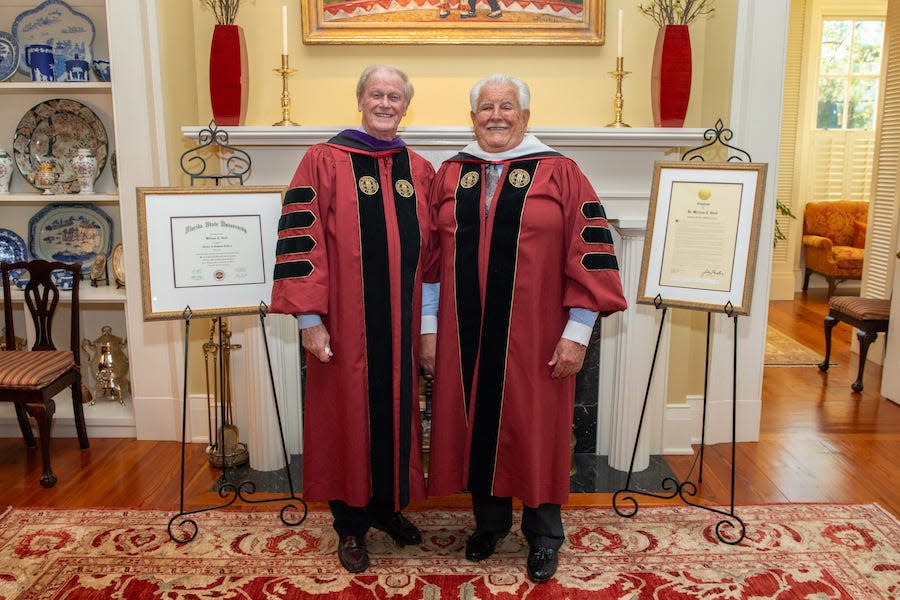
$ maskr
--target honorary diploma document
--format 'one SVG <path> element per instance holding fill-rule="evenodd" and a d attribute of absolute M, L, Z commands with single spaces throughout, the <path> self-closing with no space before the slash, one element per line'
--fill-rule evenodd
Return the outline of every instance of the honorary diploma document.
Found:
<path fill-rule="evenodd" d="M 743 185 L 739 183 L 722 183 L 675 181 L 672 186 L 659 284 L 664 286 L 681 287 L 719 291 L 730 291 L 733 273 Z"/>
<path fill-rule="evenodd" d="M 196 216 L 184 217 L 174 217 L 170 218 L 175 288 L 201 287 L 256 284 L 265 282 L 264 255 L 260 215 L 218 215 L 213 217 Z"/>

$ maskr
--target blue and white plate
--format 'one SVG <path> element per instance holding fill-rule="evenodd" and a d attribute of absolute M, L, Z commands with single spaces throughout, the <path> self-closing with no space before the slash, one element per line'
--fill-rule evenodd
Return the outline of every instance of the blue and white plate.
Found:
<path fill-rule="evenodd" d="M 0 228 L 0 262 L 17 262 L 27 260 L 27 248 L 22 237 L 13 231 L 8 229 Z M 14 286 L 18 282 L 23 273 L 24 269 L 17 269 L 10 272 L 11 282 Z"/>
<path fill-rule="evenodd" d="M 4 31 L 0 31 L 0 81 L 4 81 L 10 78 L 16 72 L 20 58 L 20 48 L 16 39 L 9 33 Z"/>
<path fill-rule="evenodd" d="M 54 58 L 54 71 L 58 80 L 66 80 L 66 60 L 82 59 L 90 63 L 93 59 L 92 45 L 95 38 L 95 28 L 89 17 L 75 10 L 62 0 L 46 0 L 35 8 L 20 13 L 13 22 L 12 32 L 18 43 L 21 50 L 17 68 L 22 74 L 30 75 L 30 68 L 26 65 L 24 51 L 25 47 L 32 44 L 47 44 L 53 46 Z"/>
<path fill-rule="evenodd" d="M 109 255 L 112 249 L 112 221 L 109 215 L 93 204 L 61 203 L 47 205 L 32 217 L 29 222 L 29 246 L 32 256 L 50 261 L 90 264 L 98 252 L 103 252 Z"/>

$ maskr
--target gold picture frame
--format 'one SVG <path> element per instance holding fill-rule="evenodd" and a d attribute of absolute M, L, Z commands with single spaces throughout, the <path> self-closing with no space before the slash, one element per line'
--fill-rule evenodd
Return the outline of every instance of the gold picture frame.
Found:
<path fill-rule="evenodd" d="M 260 302 L 270 302 L 278 226 L 285 188 L 280 186 L 211 187 L 181 187 L 137 188 L 137 196 L 143 314 L 145 321 L 181 319 L 188 307 L 191 315 L 208 317 L 258 313 Z"/>
<path fill-rule="evenodd" d="M 463 19 L 459 8 L 466 0 L 447 1 L 449 15 L 441 19 L 441 0 L 301 0 L 303 42 L 307 44 L 454 44 L 527 45 L 603 45 L 605 41 L 605 0 L 490 0 L 498 3 L 500 16 L 490 17 L 494 12 L 486 0 L 476 0 L 476 17 Z"/>
<path fill-rule="evenodd" d="M 748 163 L 656 162 L 654 171 L 637 302 L 712 312 L 729 312 L 739 315 L 749 314 L 758 248 L 767 167 L 766 163 Z"/>

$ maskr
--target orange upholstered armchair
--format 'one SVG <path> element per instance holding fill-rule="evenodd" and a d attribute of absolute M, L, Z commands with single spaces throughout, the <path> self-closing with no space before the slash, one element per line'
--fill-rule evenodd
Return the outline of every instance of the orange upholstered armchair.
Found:
<path fill-rule="evenodd" d="M 802 243 L 805 250 L 805 271 L 803 287 L 804 292 L 808 289 L 810 275 L 814 272 L 824 276 L 828 283 L 828 298 L 832 295 L 837 284 L 846 280 L 861 280 L 863 264 L 868 206 L 868 202 L 862 201 L 836 200 L 810 202 L 805 206 Z"/>

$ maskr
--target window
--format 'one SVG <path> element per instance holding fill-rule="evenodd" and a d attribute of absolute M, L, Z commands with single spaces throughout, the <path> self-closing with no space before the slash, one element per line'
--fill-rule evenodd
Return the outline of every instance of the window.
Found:
<path fill-rule="evenodd" d="M 880 20 L 823 19 L 818 76 L 817 109 L 816 129 L 871 130 L 875 127 L 881 65 L 884 23 Z"/>

